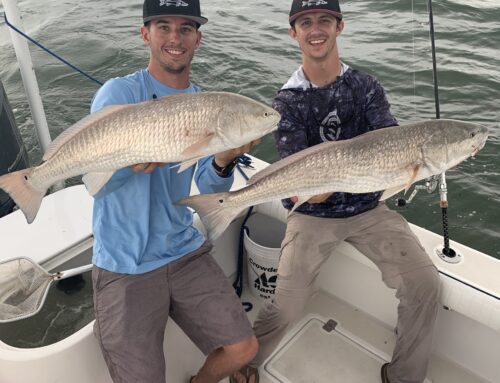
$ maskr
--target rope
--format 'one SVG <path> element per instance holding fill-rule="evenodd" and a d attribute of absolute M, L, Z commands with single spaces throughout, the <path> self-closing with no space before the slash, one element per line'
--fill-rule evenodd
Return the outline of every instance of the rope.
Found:
<path fill-rule="evenodd" d="M 53 52 L 20 30 L 13 25 L 9 22 L 5 13 L 4 14 L 4 18 L 6 25 L 19 34 L 48 53 L 57 59 L 73 69 L 86 77 L 91 80 L 102 86 L 104 84 L 97 79 L 81 70 L 63 58 Z"/>
<path fill-rule="evenodd" d="M 240 228 L 239 239 L 237 262 L 237 267 L 236 278 L 233 283 L 233 287 L 236 291 L 238 297 L 241 297 L 243 288 L 243 270 L 244 248 L 244 234 L 249 235 L 249 229 L 246 225 L 246 223 L 250 217 L 253 211 L 253 206 L 248 209 L 248 210 Z M 250 179 L 242 169 L 240 165 L 249 168 L 254 168 L 251 164 L 251 158 L 245 155 L 243 155 L 237 158 L 237 163 L 236 168 L 245 180 L 247 181 Z M 245 311 L 247 312 L 251 311 L 253 307 L 252 303 L 248 302 L 244 302 L 241 304 L 245 307 Z"/>

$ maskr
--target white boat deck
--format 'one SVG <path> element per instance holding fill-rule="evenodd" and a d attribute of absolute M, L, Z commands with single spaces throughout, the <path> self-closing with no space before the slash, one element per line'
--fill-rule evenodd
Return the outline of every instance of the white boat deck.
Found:
<path fill-rule="evenodd" d="M 394 331 L 381 322 L 337 298 L 320 291 L 308 304 L 302 316 L 290 330 L 276 351 L 264 364 L 260 369 L 261 383 L 380 383 L 380 366 L 390 359 L 396 336 Z M 166 339 L 167 382 L 187 382 L 190 375 L 195 373 L 203 362 L 204 357 L 172 321 L 166 328 L 169 335 Z M 427 383 L 499 383 L 500 379 L 495 382 L 486 380 L 450 361 L 445 356 L 433 354 L 429 369 Z M 242 295 L 242 302 L 250 302 L 255 306 L 248 314 L 250 320 L 254 321 L 262 302 L 249 293 L 247 288 Z M 330 332 L 323 329 L 324 324 L 333 318 L 338 324 L 335 330 Z M 228 383 L 230 379 L 224 379 L 222 383 Z"/>
<path fill-rule="evenodd" d="M 261 369 L 261 383 L 267 383 L 380 383 L 380 366 L 390 359 L 396 338 L 394 331 L 376 319 L 337 298 L 320 291 L 308 304 L 302 316 L 290 330 L 276 352 L 269 358 Z M 438 383 L 499 383 L 485 380 L 449 361 L 444 356 L 432 355 L 427 382 Z M 249 318 L 253 321 L 262 302 L 245 291 L 241 300 L 253 302 L 254 307 L 249 313 Z M 324 324 L 333 319 L 338 324 L 335 330 L 330 332 L 323 329 Z"/>

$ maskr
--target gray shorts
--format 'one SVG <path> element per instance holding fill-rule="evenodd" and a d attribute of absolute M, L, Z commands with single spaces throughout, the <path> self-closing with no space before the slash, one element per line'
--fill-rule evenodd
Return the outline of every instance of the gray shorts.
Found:
<path fill-rule="evenodd" d="M 152 272 L 136 275 L 113 273 L 97 267 L 93 268 L 94 303 L 96 318 L 94 331 L 100 343 L 102 351 L 112 377 L 115 382 L 165 382 L 165 361 L 163 352 L 164 332 L 169 315 L 205 355 L 221 347 L 238 343 L 254 334 L 241 303 L 229 281 L 210 254 L 211 246 L 205 243 L 200 249 Z"/>

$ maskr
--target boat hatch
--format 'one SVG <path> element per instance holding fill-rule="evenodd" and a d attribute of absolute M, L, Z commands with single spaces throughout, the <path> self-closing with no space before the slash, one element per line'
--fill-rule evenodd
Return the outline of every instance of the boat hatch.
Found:
<path fill-rule="evenodd" d="M 286 383 L 305 383 L 318 382 L 341 383 L 380 383 L 380 368 L 387 360 L 387 356 L 351 334 L 340 327 L 334 319 L 327 319 L 319 317 L 309 317 L 295 327 L 296 331 L 274 356 L 266 364 L 264 369 L 279 382 Z M 424 383 L 431 383 L 427 378 Z"/>

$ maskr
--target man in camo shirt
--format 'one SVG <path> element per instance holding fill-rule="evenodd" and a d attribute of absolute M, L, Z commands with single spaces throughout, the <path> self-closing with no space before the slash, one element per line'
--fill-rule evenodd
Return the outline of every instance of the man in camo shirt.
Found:
<path fill-rule="evenodd" d="M 233 382 L 258 382 L 258 368 L 273 351 L 285 334 L 290 323 L 294 322 L 315 290 L 314 283 L 322 265 L 335 250 L 336 245 L 343 241 L 348 242 L 375 263 L 380 270 L 385 284 L 396 291 L 396 296 L 400 301 L 398 309 L 397 338 L 391 362 L 381 367 L 381 378 L 383 383 L 420 383 L 424 381 L 431 351 L 432 336 L 438 305 L 439 279 L 436 268 L 403 217 L 387 208 L 380 200 L 381 192 L 361 194 L 337 193 L 315 196 L 288 216 L 287 230 L 282 246 L 275 297 L 262 308 L 254 325 L 254 330 L 259 343 L 259 352 L 250 365 L 232 377 Z M 282 88 L 275 99 L 274 107 L 282 116 L 276 135 L 277 148 L 282 158 L 323 142 L 349 139 L 372 130 L 397 125 L 383 88 L 374 77 L 351 68 L 340 61 L 336 40 L 345 27 L 338 0 L 301 1 L 294 0 L 290 14 L 290 36 L 298 42 L 302 52 L 302 65 Z M 283 201 L 289 211 L 298 199 L 294 198 Z"/>

